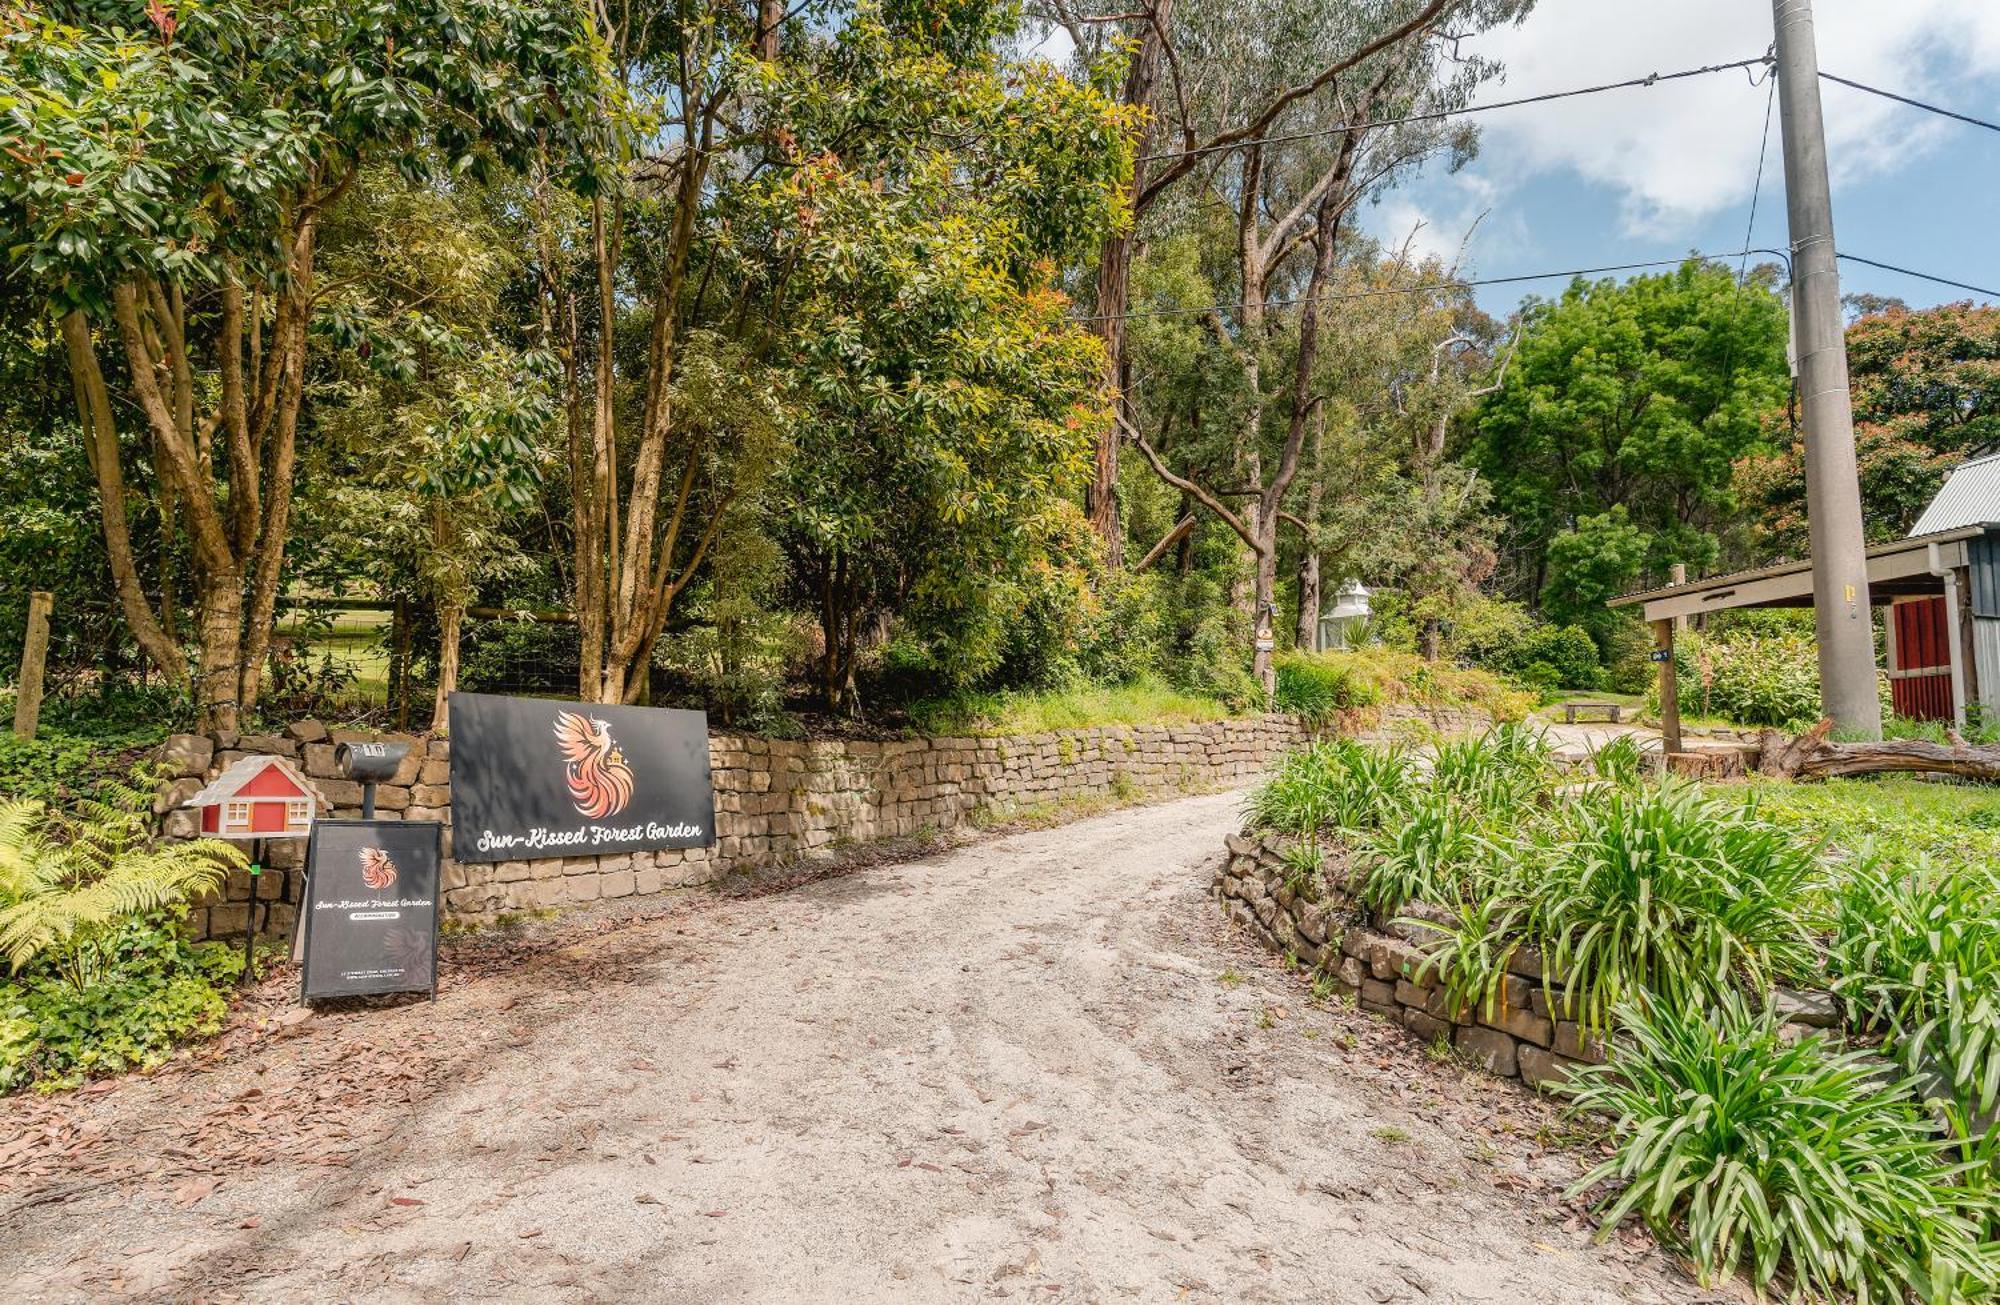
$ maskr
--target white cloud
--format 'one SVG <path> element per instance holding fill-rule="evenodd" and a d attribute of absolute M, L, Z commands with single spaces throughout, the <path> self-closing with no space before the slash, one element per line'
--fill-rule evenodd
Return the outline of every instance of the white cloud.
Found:
<path fill-rule="evenodd" d="M 1531 173 L 1568 169 L 1623 194 L 1625 224 L 1631 233 L 1671 237 L 1701 218 L 1747 199 L 1755 173 L 1768 90 L 1733 72 L 1483 115 L 1481 172 L 1520 181 Z M 1771 8 L 1760 0 L 1542 0 L 1522 25 L 1481 37 L 1477 49 L 1506 65 L 1505 83 L 1486 90 L 1484 99 L 1510 98 L 1750 57 L 1767 49 L 1772 35 Z M 1989 112 L 2000 100 L 1993 84 L 1974 81 L 2000 72 L 2000 4 L 1990 0 L 1819 0 L 1815 7 L 1821 68 L 1888 89 Z M 1823 87 L 1830 158 L 1838 181 L 1886 173 L 1944 138 L 1945 122 L 1863 93 L 1828 84 Z M 1776 123 L 1772 125 L 1767 178 L 1780 168 Z"/>
<path fill-rule="evenodd" d="M 1479 172 L 1468 170 L 1447 176 L 1434 176 L 1423 185 L 1421 199 L 1405 191 L 1392 191 L 1363 217 L 1365 228 L 1390 251 L 1408 244 L 1414 259 L 1436 258 L 1447 266 L 1469 264 L 1473 246 L 1483 255 L 1503 254 L 1523 243 L 1528 232 L 1520 215 L 1500 203 L 1501 188 Z"/>

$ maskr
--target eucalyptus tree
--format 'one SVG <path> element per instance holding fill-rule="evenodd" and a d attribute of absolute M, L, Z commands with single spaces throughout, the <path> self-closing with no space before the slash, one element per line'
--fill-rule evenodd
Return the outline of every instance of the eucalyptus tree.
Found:
<path fill-rule="evenodd" d="M 1118 426 L 1153 471 L 1228 526 L 1252 555 L 1246 614 L 1261 632 L 1275 628 L 1280 524 L 1295 517 L 1289 499 L 1329 395 L 1321 371 L 1323 338 L 1339 298 L 1343 250 L 1354 209 L 1422 161 L 1443 154 L 1462 162 L 1476 144 L 1470 129 L 1429 116 L 1461 106 L 1499 70 L 1487 60 L 1456 57 L 1457 39 L 1467 31 L 1518 18 L 1528 6 L 1520 0 L 1243 7 L 1225 2 L 1178 8 L 1162 55 L 1170 68 L 1201 68 L 1201 77 L 1175 82 L 1175 148 L 1148 172 L 1133 201 L 1169 228 L 1178 220 L 1200 232 L 1210 303 L 1159 306 L 1204 322 L 1212 348 L 1227 361 L 1227 420 L 1204 422 L 1210 450 L 1183 445 L 1183 456 L 1171 459 L 1151 442 L 1146 370 L 1127 357 Z M 1252 665 L 1269 692 L 1273 639 L 1258 638 Z M 1190 453 L 1212 470 L 1195 474 Z"/>
<path fill-rule="evenodd" d="M 574 6 L 554 0 L 495 4 L 471 0 L 306 0 L 276 6 L 233 0 L 136 6 L 102 0 L 50 0 L 0 14 L 0 215 L 11 273 L 32 283 L 61 327 L 115 588 L 128 626 L 149 660 L 191 687 L 202 724 L 231 729 L 257 698 L 283 574 L 308 361 L 327 342 L 318 327 L 342 288 L 317 277 L 320 224 L 370 160 L 475 173 L 529 141 L 564 132 L 599 73 L 592 45 Z M 159 529 L 187 537 L 199 630 L 191 660 L 143 580 L 129 522 L 135 492 L 151 494 Z"/>
<path fill-rule="evenodd" d="M 1087 64 L 1107 48 L 1126 52 L 1123 101 L 1144 113 L 1128 202 L 1136 228 L 1109 232 L 1099 252 L 1094 319 L 1107 344 L 1107 386 L 1122 397 L 1115 421 L 1100 434 L 1088 510 L 1114 562 L 1124 546 L 1117 522 L 1118 447 L 1134 423 L 1128 390 L 1134 375 L 1126 328 L 1134 251 L 1156 207 L 1190 186 L 1251 216 L 1238 232 L 1243 262 L 1242 303 L 1297 260 L 1297 280 L 1310 281 L 1315 257 L 1300 257 L 1301 246 L 1333 231 L 1361 193 L 1388 180 L 1395 169 L 1376 170 L 1368 155 L 1380 152 L 1379 142 L 1339 137 L 1275 144 L 1272 139 L 1335 125 L 1359 128 L 1405 109 L 1452 108 L 1497 68 L 1479 59 L 1457 59 L 1459 37 L 1524 16 L 1533 0 L 1404 0 L 1246 5 L 1230 0 L 1145 0 L 1098 14 L 1070 0 L 1040 0 L 1040 14 L 1065 28 Z M 1264 182 L 1292 170 L 1299 172 L 1289 194 L 1267 198 Z M 1451 131 L 1432 127 L 1416 134 L 1435 142 Z M 1416 136 L 1403 131 L 1401 150 L 1412 149 Z M 1248 333 L 1261 336 L 1263 323 L 1251 322 Z"/>

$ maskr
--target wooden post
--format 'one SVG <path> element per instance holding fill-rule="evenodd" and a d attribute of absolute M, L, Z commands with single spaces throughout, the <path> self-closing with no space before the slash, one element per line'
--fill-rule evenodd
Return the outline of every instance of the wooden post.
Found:
<path fill-rule="evenodd" d="M 1966 688 L 1964 634 L 1962 627 L 1959 576 L 1957 568 L 1951 568 L 1943 577 L 1946 629 L 1947 656 L 1950 678 L 1954 727 L 1962 731 L 1966 724 Z"/>
<path fill-rule="evenodd" d="M 15 734 L 22 739 L 32 739 L 36 736 L 40 708 L 43 700 L 45 668 L 50 637 L 50 621 L 53 599 L 51 592 L 35 591 L 30 596 L 13 726 Z"/>
<path fill-rule="evenodd" d="M 409 729 L 411 672 L 411 623 L 407 597 L 399 595 L 395 601 L 392 620 L 392 652 L 389 685 L 390 704 L 395 708 L 397 728 L 401 732 Z"/>
<path fill-rule="evenodd" d="M 1670 572 L 1670 583 L 1677 587 L 1685 584 L 1687 580 L 1687 569 L 1685 564 L 1677 562 L 1671 565 Z M 1688 629 L 1688 617 L 1684 615 L 1679 615 L 1673 618 L 1673 625 L 1676 632 Z"/>
<path fill-rule="evenodd" d="M 1674 659 L 1674 620 L 1666 619 L 1652 622 L 1657 654 L 1664 653 L 1659 662 L 1659 680 L 1661 723 L 1664 746 L 1667 753 L 1677 753 L 1683 751 L 1683 744 L 1677 692 L 1677 674 Z"/>

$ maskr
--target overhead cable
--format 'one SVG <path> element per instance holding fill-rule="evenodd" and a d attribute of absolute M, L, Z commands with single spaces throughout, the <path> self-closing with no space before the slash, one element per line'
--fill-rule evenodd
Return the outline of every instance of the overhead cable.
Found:
<path fill-rule="evenodd" d="M 1655 73 L 1626 80 L 1451 109 L 1438 110 L 1395 118 L 1343 124 L 1313 130 L 1252 138 L 1142 155 L 1136 162 L 1155 162 L 1239 149 L 1257 145 L 1280 144 L 1315 138 L 1427 122 L 1626 89 L 1650 87 L 1662 83 L 1723 72 L 1767 66 L 1769 55 L 1666 73 Z"/>
<path fill-rule="evenodd" d="M 1823 79 L 1916 108 L 1933 114 L 1992 131 L 2000 132 L 2000 124 L 1972 116 L 1821 70 L 1819 74 Z"/>
<path fill-rule="evenodd" d="M 1454 279 L 1401 286 L 1384 286 L 1358 291 L 1268 299 L 1260 302 L 1264 308 L 1296 306 L 1308 303 L 1344 302 L 1391 296 L 1438 292 L 1548 280 L 1565 279 L 1678 266 L 1688 262 L 1720 262 L 1757 253 L 1773 255 L 1788 262 L 1788 256 L 1781 250 L 1762 248 L 1715 254 L 1692 253 L 1674 258 L 1595 267 L 1495 277 Z M 1239 311 L 1250 306 L 1241 301 L 1201 306 L 1130 310 L 1124 313 L 1083 316 L 1072 319 L 1081 323 L 1163 316 L 1204 315 L 1214 312 Z"/>
<path fill-rule="evenodd" d="M 1858 256 L 1844 253 L 1837 253 L 1836 257 L 1843 261 L 1852 262 L 1934 283 L 1965 290 L 1991 298 L 2000 299 L 2000 292 L 1957 280 L 1953 280 Z"/>

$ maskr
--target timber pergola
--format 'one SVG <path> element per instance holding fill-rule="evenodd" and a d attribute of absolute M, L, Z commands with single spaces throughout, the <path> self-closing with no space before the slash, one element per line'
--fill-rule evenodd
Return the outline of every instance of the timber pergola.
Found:
<path fill-rule="evenodd" d="M 1659 667 L 1662 735 L 1669 753 L 1683 750 L 1673 650 L 1675 633 L 1691 616 L 1742 608 L 1811 607 L 1814 600 L 1812 565 L 1809 558 L 1624 595 L 1609 601 L 1610 608 L 1642 606 L 1644 618 L 1652 626 Z M 1970 562 L 1969 542 L 1988 533 L 1987 525 L 1973 525 L 1875 545 L 1867 550 L 1868 602 L 1871 606 L 1887 605 L 1900 596 L 1945 596 L 1948 630 L 1960 630 L 1960 573 Z M 1963 640 L 1954 637 L 1947 639 L 1955 714 L 1962 725 L 1966 699 Z"/>

